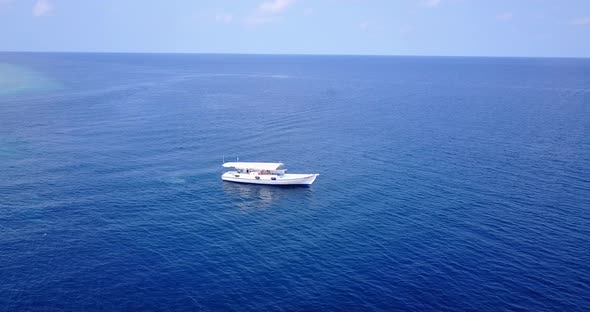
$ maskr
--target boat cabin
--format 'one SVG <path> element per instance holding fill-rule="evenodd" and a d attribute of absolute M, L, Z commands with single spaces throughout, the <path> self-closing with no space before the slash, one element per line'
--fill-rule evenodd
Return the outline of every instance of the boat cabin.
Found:
<path fill-rule="evenodd" d="M 286 170 L 283 163 L 267 163 L 245 162 L 228 162 L 223 164 L 223 167 L 232 167 L 236 169 L 236 173 L 240 174 L 261 175 L 275 175 L 280 176 L 285 174 Z"/>

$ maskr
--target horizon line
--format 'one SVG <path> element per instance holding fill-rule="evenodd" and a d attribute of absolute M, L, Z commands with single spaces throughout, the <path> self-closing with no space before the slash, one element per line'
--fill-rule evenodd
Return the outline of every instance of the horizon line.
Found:
<path fill-rule="evenodd" d="M 124 51 L 37 51 L 15 50 L 0 50 L 0 53 L 22 53 L 57 54 L 61 53 L 68 54 L 155 54 L 167 54 L 190 55 L 250 55 L 273 56 L 344 56 L 379 57 L 421 57 L 444 58 L 528 58 L 551 59 L 589 59 L 590 56 L 534 56 L 488 55 L 446 55 L 424 54 L 410 55 L 412 54 L 350 54 L 344 53 L 340 54 L 318 53 L 261 53 L 227 52 L 167 52 L 139 51 L 126 52 Z"/>

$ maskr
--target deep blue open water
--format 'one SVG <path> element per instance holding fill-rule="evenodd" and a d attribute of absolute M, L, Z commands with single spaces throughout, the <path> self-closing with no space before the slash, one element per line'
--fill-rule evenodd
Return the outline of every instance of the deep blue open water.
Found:
<path fill-rule="evenodd" d="M 575 59 L 224 55 L 72 54 L 0 53 L 0 311 L 236 310 L 447 311 L 469 310 L 588 311 L 590 304 L 590 59 Z M 312 187 L 282 188 L 221 182 L 223 155 L 228 160 L 285 162 L 290 172 L 321 173 Z"/>

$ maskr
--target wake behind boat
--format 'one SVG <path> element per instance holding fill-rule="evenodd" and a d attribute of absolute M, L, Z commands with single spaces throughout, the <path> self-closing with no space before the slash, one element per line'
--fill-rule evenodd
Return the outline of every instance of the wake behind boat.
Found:
<path fill-rule="evenodd" d="M 283 163 L 251 162 L 225 162 L 222 167 L 231 168 L 235 168 L 236 170 L 226 172 L 221 176 L 222 180 L 227 181 L 243 183 L 274 185 L 311 185 L 320 174 L 287 174 Z"/>

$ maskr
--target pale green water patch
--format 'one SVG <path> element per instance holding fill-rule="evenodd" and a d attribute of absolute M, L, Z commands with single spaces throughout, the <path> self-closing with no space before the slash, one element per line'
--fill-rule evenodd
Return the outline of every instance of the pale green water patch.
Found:
<path fill-rule="evenodd" d="M 60 88 L 61 84 L 57 81 L 39 72 L 26 67 L 10 64 L 0 63 L 0 96 L 33 92 L 56 90 Z"/>
<path fill-rule="evenodd" d="M 29 144 L 25 141 L 17 138 L 12 137 L 0 136 L 0 160 L 5 161 L 9 159 L 18 159 L 30 153 L 30 148 Z"/>

